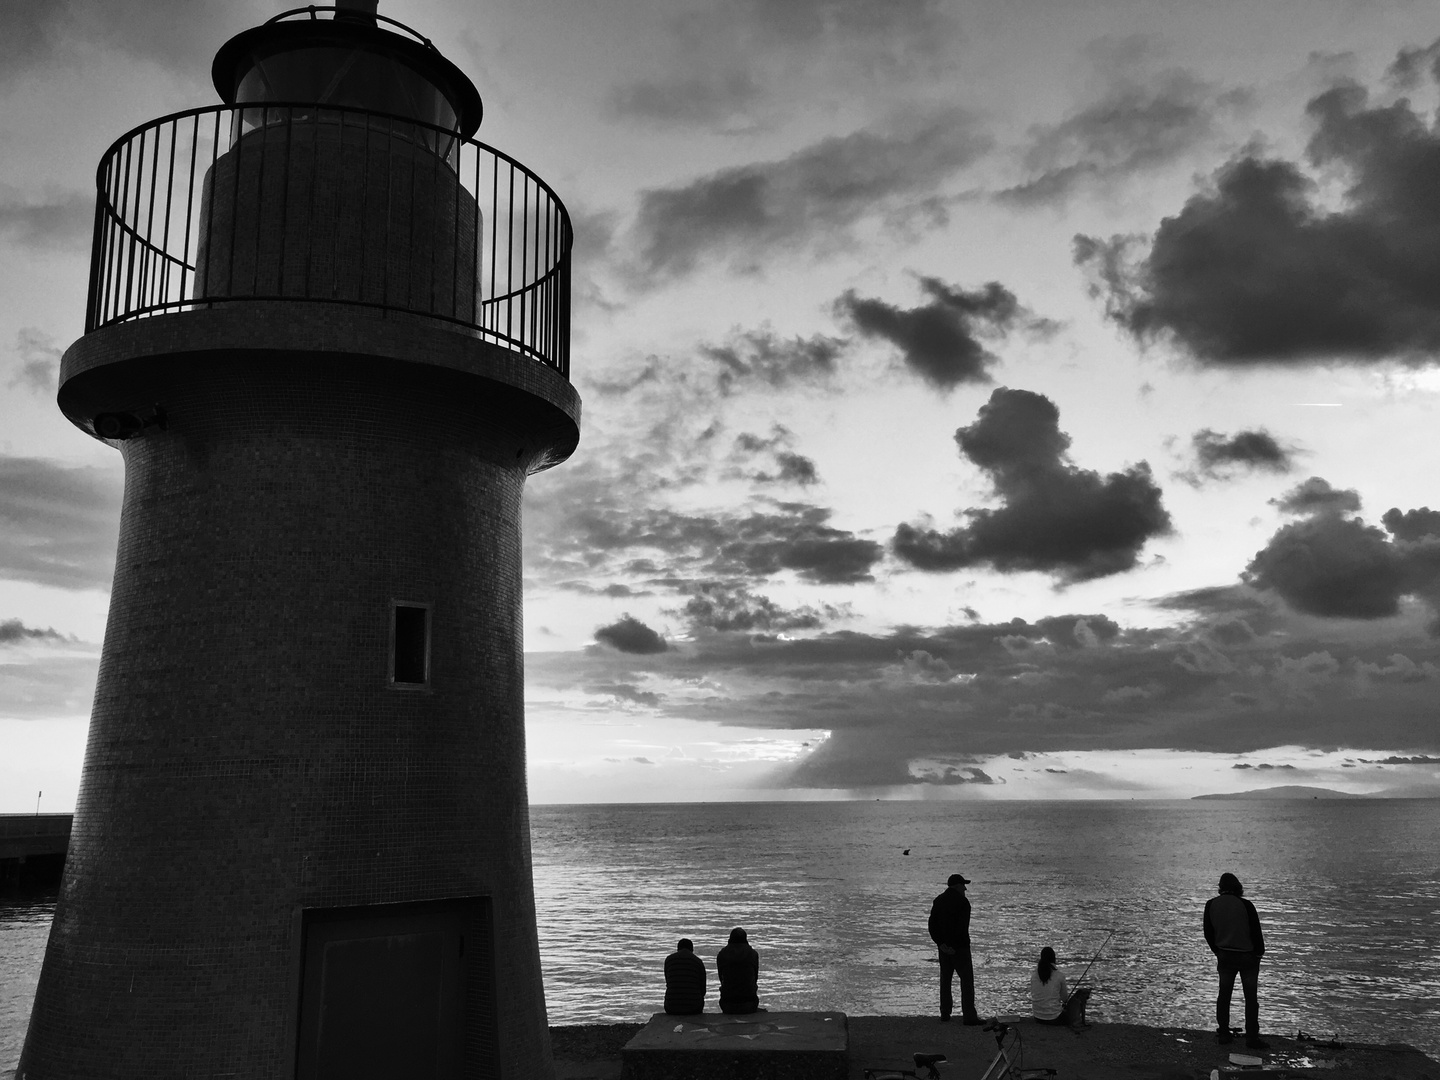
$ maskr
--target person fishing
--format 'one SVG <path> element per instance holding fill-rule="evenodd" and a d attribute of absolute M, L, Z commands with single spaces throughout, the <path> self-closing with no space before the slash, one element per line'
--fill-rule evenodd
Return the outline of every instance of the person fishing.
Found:
<path fill-rule="evenodd" d="M 1041 949 L 1038 964 L 1031 974 L 1030 989 L 1033 1016 L 1039 1024 L 1080 1028 L 1089 1027 L 1085 1014 L 1092 990 L 1088 987 L 1078 987 L 1072 992 L 1068 989 L 1064 974 L 1058 970 L 1056 954 L 1052 947 L 1047 946 Z"/>

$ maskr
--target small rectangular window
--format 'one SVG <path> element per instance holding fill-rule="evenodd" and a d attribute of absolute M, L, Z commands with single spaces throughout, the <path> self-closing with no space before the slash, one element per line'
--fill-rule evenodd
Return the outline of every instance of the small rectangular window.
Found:
<path fill-rule="evenodd" d="M 391 681 L 393 685 L 427 686 L 429 679 L 430 629 L 430 605 L 397 601 L 393 604 L 391 664 Z"/>

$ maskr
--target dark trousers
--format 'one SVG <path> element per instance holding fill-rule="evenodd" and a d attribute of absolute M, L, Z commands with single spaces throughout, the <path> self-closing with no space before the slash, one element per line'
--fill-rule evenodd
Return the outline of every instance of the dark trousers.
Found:
<path fill-rule="evenodd" d="M 1216 1010 L 1217 1029 L 1227 1032 L 1229 1028 L 1230 1006 L 1236 974 L 1240 976 L 1245 1002 L 1245 1033 L 1247 1037 L 1260 1035 L 1258 1012 L 1258 974 L 1260 958 L 1253 953 L 1228 950 L 1222 950 L 1217 953 L 1217 968 L 1219 983 Z"/>
<path fill-rule="evenodd" d="M 972 958 L 968 949 L 957 949 L 954 953 L 939 952 L 940 982 L 940 1011 L 942 1018 L 948 1018 L 953 1011 L 952 979 L 958 970 L 960 976 L 962 1016 L 967 1019 L 977 1019 Z"/>

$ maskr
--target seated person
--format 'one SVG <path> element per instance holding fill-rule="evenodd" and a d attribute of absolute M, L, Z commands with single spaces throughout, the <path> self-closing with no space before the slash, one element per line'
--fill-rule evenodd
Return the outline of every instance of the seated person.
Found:
<path fill-rule="evenodd" d="M 742 1014 L 764 1011 L 758 1007 L 758 954 L 748 943 L 746 930 L 737 927 L 731 931 L 728 943 L 717 955 L 717 971 L 720 982 L 720 1006 L 723 1013 Z"/>
<path fill-rule="evenodd" d="M 1056 953 L 1049 946 L 1042 948 L 1038 965 L 1031 976 L 1032 1011 L 1037 1022 L 1048 1025 L 1086 1027 L 1085 1011 L 1091 992 L 1088 987 L 1078 989 L 1072 994 L 1068 993 L 1065 978 L 1056 968 Z"/>
<path fill-rule="evenodd" d="M 707 975 L 703 961 L 693 952 L 693 944 L 690 939 L 682 938 L 678 942 L 676 951 L 667 956 L 664 962 L 664 972 L 666 988 L 664 1003 L 664 1013 L 674 1015 L 693 1015 L 702 1013 L 706 991 Z"/>

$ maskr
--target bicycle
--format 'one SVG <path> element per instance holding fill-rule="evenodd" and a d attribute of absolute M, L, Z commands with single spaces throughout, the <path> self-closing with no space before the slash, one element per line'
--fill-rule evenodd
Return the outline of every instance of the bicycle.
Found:
<path fill-rule="evenodd" d="M 1057 1070 L 1049 1068 L 1023 1069 L 1023 1045 L 1019 1033 L 1008 1023 L 992 1018 L 982 1029 L 995 1035 L 997 1054 L 979 1080 L 1049 1080 L 1057 1076 Z M 864 1080 L 943 1080 L 938 1066 L 948 1060 L 945 1054 L 928 1054 L 916 1053 L 912 1055 L 915 1070 L 903 1069 L 865 1068 L 862 1073 Z M 1007 1036 L 1012 1036 L 1007 1043 Z"/>

